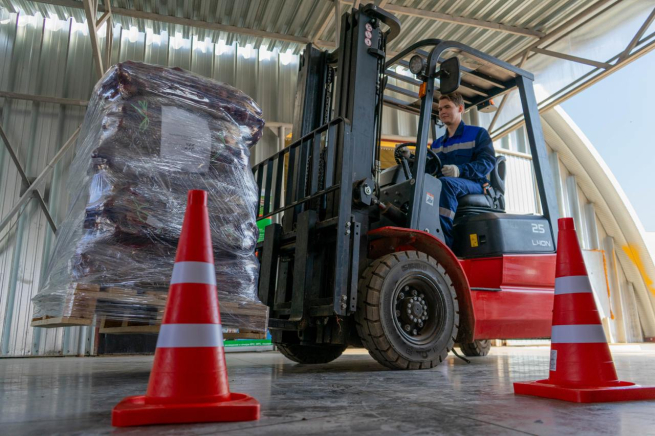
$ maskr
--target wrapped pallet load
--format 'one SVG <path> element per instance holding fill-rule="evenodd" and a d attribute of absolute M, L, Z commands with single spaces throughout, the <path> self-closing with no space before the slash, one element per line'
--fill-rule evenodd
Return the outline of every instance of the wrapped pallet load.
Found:
<path fill-rule="evenodd" d="M 178 240 L 184 215 L 188 189 L 202 189 L 207 191 L 221 314 L 224 327 L 264 331 L 267 323 L 267 309 L 257 298 L 258 263 L 254 251 L 258 236 L 255 214 L 258 203 L 257 187 L 249 166 L 249 149 L 261 138 L 264 122 L 260 108 L 252 99 L 237 89 L 176 68 L 166 68 L 134 62 L 125 62 L 110 69 L 95 87 L 82 128 L 67 186 L 72 203 L 65 221 L 60 228 L 44 284 L 34 299 L 34 326 L 92 325 L 94 318 L 104 326 L 149 326 L 156 332 L 164 308 Z"/>

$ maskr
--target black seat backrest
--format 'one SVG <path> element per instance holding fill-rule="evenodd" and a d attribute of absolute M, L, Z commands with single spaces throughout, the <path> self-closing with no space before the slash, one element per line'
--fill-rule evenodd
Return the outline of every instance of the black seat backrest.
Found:
<path fill-rule="evenodd" d="M 495 165 L 490 174 L 490 180 L 489 184 L 492 189 L 488 190 L 485 194 L 474 194 L 466 195 L 458 199 L 459 204 L 456 213 L 455 224 L 457 224 L 458 220 L 465 216 L 478 214 L 488 212 L 504 212 L 506 204 L 504 196 L 505 192 L 506 160 L 506 156 L 497 156 Z"/>
<path fill-rule="evenodd" d="M 506 157 L 502 155 L 496 157 L 496 163 L 494 168 L 490 174 L 490 184 L 493 189 L 499 194 L 505 195 L 506 162 Z"/>

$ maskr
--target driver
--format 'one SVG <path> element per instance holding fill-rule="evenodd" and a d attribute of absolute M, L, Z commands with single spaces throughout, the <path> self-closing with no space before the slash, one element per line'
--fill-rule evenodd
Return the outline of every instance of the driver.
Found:
<path fill-rule="evenodd" d="M 471 194 L 483 194 L 483 186 L 488 183 L 486 176 L 493 170 L 496 161 L 493 145 L 489 134 L 485 128 L 466 125 L 462 120 L 462 114 L 464 110 L 464 103 L 462 95 L 456 92 L 439 96 L 439 117 L 447 129 L 446 134 L 435 140 L 430 147 L 442 161 L 442 188 L 439 207 L 440 221 L 446 243 L 451 249 L 453 242 L 453 220 L 455 216 L 459 198 Z"/>

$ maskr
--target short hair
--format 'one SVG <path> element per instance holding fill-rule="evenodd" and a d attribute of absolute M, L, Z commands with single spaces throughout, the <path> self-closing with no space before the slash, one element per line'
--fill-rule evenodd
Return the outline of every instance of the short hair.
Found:
<path fill-rule="evenodd" d="M 452 102 L 457 106 L 464 105 L 464 101 L 463 97 L 460 93 L 456 91 L 448 94 L 443 94 L 439 96 L 439 101 L 442 100 L 448 100 Z"/>

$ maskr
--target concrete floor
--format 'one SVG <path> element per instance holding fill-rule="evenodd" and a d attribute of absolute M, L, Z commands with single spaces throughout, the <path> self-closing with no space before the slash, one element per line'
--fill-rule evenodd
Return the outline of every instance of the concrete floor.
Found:
<path fill-rule="evenodd" d="M 492 349 L 492 354 L 467 364 L 451 355 L 443 365 L 430 371 L 389 371 L 380 366 L 362 350 L 350 350 L 332 364 L 313 366 L 296 365 L 276 353 L 232 353 L 227 356 L 231 391 L 247 393 L 256 397 L 262 405 L 262 419 L 255 422 L 113 429 L 110 424 L 111 409 L 123 396 L 144 394 L 153 357 L 56 358 L 0 359 L 0 435 L 88 434 L 161 434 L 203 435 L 216 434 L 253 435 L 258 434 L 303 435 L 347 433 L 381 435 L 484 434 L 576 434 L 655 434 L 655 401 L 584 405 L 513 395 L 512 381 L 542 379 L 547 375 L 549 347 L 505 347 Z M 621 379 L 645 385 L 655 383 L 655 346 L 639 344 L 611 347 Z"/>

